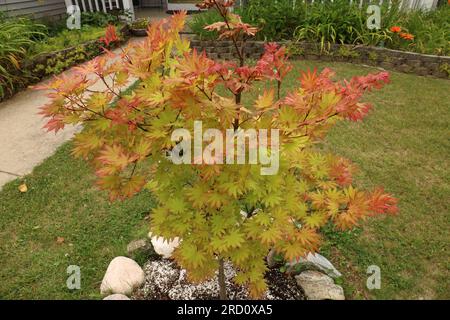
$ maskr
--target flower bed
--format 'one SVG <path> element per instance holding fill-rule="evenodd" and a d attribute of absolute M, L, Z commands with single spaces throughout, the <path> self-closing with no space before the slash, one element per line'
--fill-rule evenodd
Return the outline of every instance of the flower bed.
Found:
<path fill-rule="evenodd" d="M 428 55 L 376 47 L 344 45 L 335 44 L 331 45 L 325 50 L 321 49 L 319 45 L 315 43 L 302 42 L 296 43 L 280 42 L 288 46 L 291 56 L 311 60 L 340 61 L 364 64 L 381 67 L 390 70 L 426 76 L 431 76 L 441 78 L 450 78 L 450 56 L 444 56 Z M 227 60 L 234 58 L 234 48 L 232 42 L 228 41 L 198 40 L 193 39 L 190 46 L 198 51 L 205 50 L 209 57 Z M 251 41 L 247 42 L 245 51 L 248 57 L 258 59 L 263 52 L 264 46 L 264 42 L 260 41 Z"/>
<path fill-rule="evenodd" d="M 88 41 L 79 45 L 48 53 L 39 54 L 24 61 L 21 70 L 17 72 L 21 82 L 14 85 L 14 90 L 6 93 L 3 97 L 0 97 L 0 102 L 12 97 L 16 93 L 30 85 L 34 84 L 51 75 L 58 74 L 71 67 L 89 60 L 103 53 L 103 47 L 110 49 L 114 49 L 127 41 L 128 37 L 127 32 L 122 32 L 122 36 L 120 40 L 111 43 L 107 45 L 98 39 Z"/>
<path fill-rule="evenodd" d="M 390 7 L 387 1 L 380 6 L 380 24 L 378 29 L 369 29 L 367 23 L 369 16 L 367 12 L 368 1 L 360 8 L 359 2 L 353 2 L 346 0 L 339 0 L 322 2 L 318 1 L 313 3 L 288 0 L 247 0 L 245 6 L 237 8 L 236 12 L 241 15 L 243 22 L 256 26 L 259 30 L 255 40 L 276 41 L 290 40 L 295 42 L 304 41 L 321 43 L 323 47 L 333 43 L 342 44 L 373 46 L 418 53 L 440 55 L 450 55 L 450 22 L 448 18 L 450 14 L 450 6 L 444 4 L 433 10 L 400 10 L 394 5 Z M 213 10 L 193 16 L 189 24 L 191 29 L 200 39 L 211 40 L 217 39 L 217 33 L 203 28 L 220 20 L 220 16 Z"/>
<path fill-rule="evenodd" d="M 57 74 L 71 66 L 91 58 L 101 53 L 101 45 L 99 39 L 105 35 L 105 28 L 109 25 L 118 26 L 122 25 L 120 17 L 100 12 L 93 13 L 87 12 L 81 14 L 81 29 L 71 30 L 67 28 L 65 19 L 54 21 L 37 21 L 27 18 L 6 17 L 0 13 L 0 101 L 10 97 L 18 91 L 48 75 Z"/>

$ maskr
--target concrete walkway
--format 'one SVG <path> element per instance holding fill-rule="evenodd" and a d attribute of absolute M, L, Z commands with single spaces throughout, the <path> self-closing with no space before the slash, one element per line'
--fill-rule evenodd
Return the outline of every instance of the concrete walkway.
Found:
<path fill-rule="evenodd" d="M 46 121 L 38 114 L 40 105 L 41 107 L 50 100 L 45 96 L 46 91 L 38 91 L 31 89 L 27 89 L 17 94 L 10 99 L 0 104 L 0 189 L 8 182 L 31 172 L 34 167 L 40 163 L 46 158 L 53 154 L 57 147 L 67 140 L 71 139 L 77 129 L 74 127 L 68 127 L 56 134 L 52 133 L 48 133 L 42 128 Z"/>
<path fill-rule="evenodd" d="M 0 103 L 0 190 L 8 182 L 32 172 L 33 168 L 45 159 L 53 154 L 58 147 L 65 142 L 71 139 L 80 127 L 69 126 L 55 134 L 53 131 L 49 133 L 42 129 L 46 122 L 41 115 L 38 115 L 39 107 L 48 103 L 50 99 L 45 96 L 48 91 L 39 90 L 39 91 L 28 88 L 4 102 Z M 91 89 L 96 90 L 103 90 L 105 87 L 100 81 Z M 68 75 L 74 72 L 72 68 L 64 72 Z M 142 38 L 129 40 L 132 41 L 141 41 Z M 52 80 L 49 79 L 38 84 L 42 84 Z"/>

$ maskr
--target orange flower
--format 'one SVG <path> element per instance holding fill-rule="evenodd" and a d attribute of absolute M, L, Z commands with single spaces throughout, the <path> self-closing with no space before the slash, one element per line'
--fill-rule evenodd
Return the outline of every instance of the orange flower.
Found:
<path fill-rule="evenodd" d="M 412 34 L 408 33 L 400 33 L 399 36 L 404 39 L 407 40 L 411 41 L 415 38 L 414 37 Z"/>
<path fill-rule="evenodd" d="M 390 29 L 390 31 L 394 33 L 398 33 L 401 32 L 401 27 L 399 26 L 392 26 Z"/>

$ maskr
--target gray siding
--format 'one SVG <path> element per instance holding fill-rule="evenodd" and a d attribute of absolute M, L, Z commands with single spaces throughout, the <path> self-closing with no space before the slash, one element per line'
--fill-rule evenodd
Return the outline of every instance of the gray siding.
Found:
<path fill-rule="evenodd" d="M 60 17 L 62 15 L 66 12 L 65 0 L 0 0 L 0 11 L 6 12 L 10 16 L 30 16 L 36 19 L 47 17 L 54 18 Z"/>

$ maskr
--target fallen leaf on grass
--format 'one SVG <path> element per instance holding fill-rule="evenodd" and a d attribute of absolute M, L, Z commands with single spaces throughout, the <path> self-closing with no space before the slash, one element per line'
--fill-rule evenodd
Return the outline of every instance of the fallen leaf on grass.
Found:
<path fill-rule="evenodd" d="M 65 239 L 64 237 L 57 237 L 56 240 L 57 243 L 60 244 L 64 243 Z"/>
<path fill-rule="evenodd" d="M 22 184 L 18 187 L 18 190 L 22 193 L 24 193 L 28 191 L 27 185 L 24 183 Z"/>

